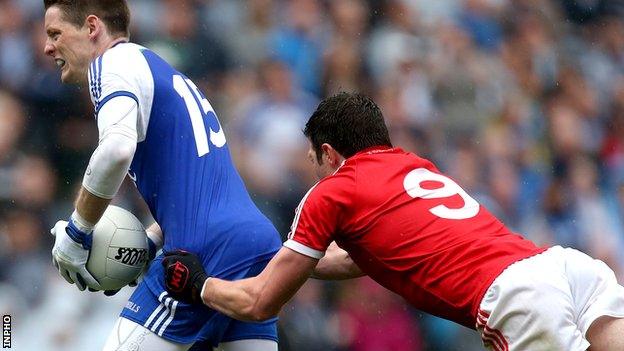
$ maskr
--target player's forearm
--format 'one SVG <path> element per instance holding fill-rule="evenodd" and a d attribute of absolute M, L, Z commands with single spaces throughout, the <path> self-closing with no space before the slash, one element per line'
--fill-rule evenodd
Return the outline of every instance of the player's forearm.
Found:
<path fill-rule="evenodd" d="M 75 202 L 75 207 L 78 214 L 86 221 L 91 225 L 95 225 L 99 220 L 103 214 L 109 204 L 111 200 L 102 198 L 95 195 L 91 193 L 82 186 Z"/>
<path fill-rule="evenodd" d="M 202 300 L 207 306 L 224 314 L 232 318 L 243 321 L 260 321 L 268 319 L 274 316 L 278 313 L 280 306 L 274 311 L 260 305 L 260 289 L 255 287 L 257 278 L 252 278 L 236 281 L 227 281 L 216 278 L 210 278 L 205 283 L 202 292 Z"/>
<path fill-rule="evenodd" d="M 93 224 L 97 223 L 119 188 L 126 175 L 136 149 L 137 137 L 136 127 L 137 107 L 135 100 L 123 97 L 117 97 L 105 104 L 100 111 L 98 117 L 99 143 L 90 160 L 82 182 L 82 186 L 75 204 L 78 214 L 85 220 Z"/>
<path fill-rule="evenodd" d="M 235 319 L 246 321 L 262 321 L 277 315 L 282 306 L 288 302 L 309 277 L 317 263 L 317 259 L 305 256 L 284 247 L 276 255 L 259 275 L 255 277 L 231 282 L 213 278 L 206 280 L 201 297 L 204 304 Z"/>
<path fill-rule="evenodd" d="M 111 133 L 101 140 L 99 145 L 92 156 L 90 161 L 82 183 L 83 187 L 90 193 L 98 197 L 106 199 L 112 199 L 118 190 L 122 182 L 126 175 L 132 161 L 136 147 L 136 138 L 119 133 Z"/>
<path fill-rule="evenodd" d="M 76 211 L 87 221 L 94 225 L 98 222 L 113 197 L 119 188 L 126 174 L 135 149 L 121 145 L 127 149 L 109 151 L 119 146 L 111 145 L 116 142 L 116 138 L 110 138 L 100 145 L 94 154 L 91 159 L 79 193 L 75 203 Z"/>
<path fill-rule="evenodd" d="M 118 190 L 128 171 L 136 150 L 138 138 L 136 123 L 138 116 L 136 101 L 121 95 L 112 99 L 100 109 L 98 116 L 99 143 L 90 160 L 82 182 L 83 187 L 92 194 L 105 199 L 112 199 Z"/>

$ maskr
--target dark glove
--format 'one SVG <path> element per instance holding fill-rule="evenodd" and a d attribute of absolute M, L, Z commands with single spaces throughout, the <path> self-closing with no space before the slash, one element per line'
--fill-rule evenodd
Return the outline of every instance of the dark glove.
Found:
<path fill-rule="evenodd" d="M 176 300 L 192 304 L 203 304 L 201 297 L 201 292 L 205 281 L 209 278 L 204 269 L 201 263 L 196 255 L 182 250 L 176 250 L 165 254 L 162 263 L 165 269 L 165 285 L 167 290 Z"/>

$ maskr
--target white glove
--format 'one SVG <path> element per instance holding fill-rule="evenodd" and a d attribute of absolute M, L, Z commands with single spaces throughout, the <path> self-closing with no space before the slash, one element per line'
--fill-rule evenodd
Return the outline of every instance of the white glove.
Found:
<path fill-rule="evenodd" d="M 101 287 L 97 280 L 87 271 L 86 266 L 91 246 L 91 234 L 80 230 L 74 222 L 73 218 L 70 218 L 70 222 L 64 221 L 58 221 L 51 230 L 52 235 L 56 237 L 54 246 L 52 250 L 52 257 L 54 266 L 58 269 L 60 274 L 65 280 L 71 284 L 76 284 L 79 290 L 84 291 L 86 287 L 96 290 L 101 290 Z"/>

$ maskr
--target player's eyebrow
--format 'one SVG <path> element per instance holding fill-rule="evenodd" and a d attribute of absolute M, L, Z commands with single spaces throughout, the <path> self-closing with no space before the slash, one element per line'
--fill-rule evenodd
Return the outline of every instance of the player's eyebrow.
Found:
<path fill-rule="evenodd" d="M 60 30 L 56 29 L 49 28 L 47 29 L 46 30 L 47 35 L 51 37 L 52 36 L 56 34 L 60 34 Z"/>

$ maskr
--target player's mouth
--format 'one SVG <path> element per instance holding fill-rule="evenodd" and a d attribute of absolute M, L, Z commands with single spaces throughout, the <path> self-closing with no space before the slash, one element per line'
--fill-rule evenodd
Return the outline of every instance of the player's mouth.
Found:
<path fill-rule="evenodd" d="M 59 58 L 55 59 L 55 62 L 58 67 L 62 69 L 63 69 L 66 64 L 66 61 L 62 59 L 57 59 Z"/>

